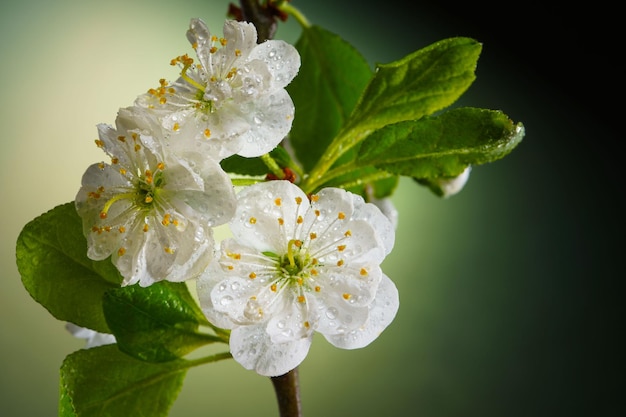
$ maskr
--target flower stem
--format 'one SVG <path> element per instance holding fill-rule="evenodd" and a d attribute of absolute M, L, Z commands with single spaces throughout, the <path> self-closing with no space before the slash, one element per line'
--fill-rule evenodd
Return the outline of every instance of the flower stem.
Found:
<path fill-rule="evenodd" d="M 278 402 L 280 417 L 301 417 L 302 415 L 299 384 L 298 368 L 294 368 L 294 369 L 283 375 L 271 378 Z"/>
<path fill-rule="evenodd" d="M 285 174 L 283 170 L 278 164 L 271 156 L 268 152 L 265 154 L 261 155 L 261 159 L 274 175 L 275 175 L 279 178 L 283 179 L 285 176 Z"/>
<path fill-rule="evenodd" d="M 305 16 L 305 15 L 301 13 L 298 9 L 294 7 L 285 1 L 279 7 L 282 11 L 289 14 L 293 16 L 303 28 L 308 28 L 312 25 Z"/>

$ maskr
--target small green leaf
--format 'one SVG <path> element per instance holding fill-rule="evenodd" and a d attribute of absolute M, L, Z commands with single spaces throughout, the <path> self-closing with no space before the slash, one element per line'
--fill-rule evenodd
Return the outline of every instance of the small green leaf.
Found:
<path fill-rule="evenodd" d="M 33 298 L 47 309 L 57 319 L 71 322 L 101 332 L 110 333 L 102 311 L 102 296 L 107 290 L 118 287 L 123 279 L 110 260 L 98 261 L 90 260 L 87 256 L 87 243 L 82 231 L 82 222 L 75 209 L 74 203 L 70 202 L 56 207 L 28 223 L 21 232 L 17 240 L 16 251 L 17 266 L 24 286 Z"/>
<path fill-rule="evenodd" d="M 142 362 L 120 352 L 116 345 L 107 345 L 94 348 L 79 350 L 66 357 L 61 367 L 59 417 L 143 416 L 158 417 L 168 415 L 169 410 L 176 399 L 182 386 L 189 365 L 188 361 L 181 360 L 158 364 Z"/>
<path fill-rule="evenodd" d="M 453 104 L 475 80 L 475 70 L 482 47 L 480 43 L 470 38 L 457 37 L 440 41 L 417 51 L 398 61 L 378 66 L 376 73 L 363 94 L 349 122 L 349 126 L 364 125 L 357 130 L 373 131 L 386 125 L 408 120 L 416 120 L 424 116 L 430 115 Z"/>
<path fill-rule="evenodd" d="M 459 108 L 444 113 L 437 117 L 430 117 L 415 121 L 407 121 L 387 126 L 373 133 L 362 143 L 356 164 L 362 166 L 372 165 L 378 168 L 394 174 L 408 176 L 418 179 L 431 179 L 443 177 L 456 177 L 469 165 L 478 165 L 494 161 L 503 157 L 519 144 L 524 135 L 523 124 L 514 124 L 506 115 L 499 111 L 470 108 Z"/>
<path fill-rule="evenodd" d="M 185 283 L 174 283 L 163 281 L 147 287 L 136 285 L 110 290 L 104 295 L 103 308 L 108 325 L 115 336 L 120 350 L 138 359 L 153 362 L 161 362 L 175 360 L 201 346 L 221 340 L 215 336 L 198 332 L 199 326 L 209 324 L 189 292 Z"/>
<path fill-rule="evenodd" d="M 233 155 L 220 162 L 223 170 L 227 172 L 240 175 L 257 176 L 264 176 L 270 172 L 267 166 L 260 157 L 248 158 L 242 157 L 238 155 Z M 282 167 L 288 167 L 294 169 L 298 169 L 286 150 L 282 146 L 278 146 L 270 152 L 270 156 Z"/>
<path fill-rule="evenodd" d="M 253 158 L 248 158 L 237 155 L 233 155 L 220 161 L 221 168 L 226 172 L 240 175 L 259 176 L 267 174 L 268 170 L 267 167 L 261 159 L 257 157 Z"/>
<path fill-rule="evenodd" d="M 302 34 L 296 45 L 301 57 L 301 65 L 298 76 L 286 87 L 295 105 L 295 117 L 290 134 L 290 139 L 298 159 L 307 171 L 320 159 L 328 145 L 348 118 L 368 82 L 372 74 L 369 64 L 357 50 L 338 36 L 318 26 L 311 26 L 303 29 Z"/>

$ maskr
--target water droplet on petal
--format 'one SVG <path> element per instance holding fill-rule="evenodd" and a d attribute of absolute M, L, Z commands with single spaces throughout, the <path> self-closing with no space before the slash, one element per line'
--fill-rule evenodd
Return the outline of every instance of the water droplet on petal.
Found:
<path fill-rule="evenodd" d="M 331 307 L 326 310 L 326 315 L 329 319 L 333 320 L 337 318 L 338 312 L 336 308 L 332 307 Z"/>

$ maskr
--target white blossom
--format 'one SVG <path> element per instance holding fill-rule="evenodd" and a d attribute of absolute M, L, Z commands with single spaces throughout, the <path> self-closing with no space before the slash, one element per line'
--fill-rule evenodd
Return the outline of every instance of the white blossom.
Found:
<path fill-rule="evenodd" d="M 219 160 L 234 154 L 249 157 L 259 156 L 272 150 L 290 131 L 294 115 L 294 105 L 285 88 L 297 74 L 300 66 L 300 56 L 293 46 L 281 40 L 269 40 L 257 45 L 257 32 L 253 24 L 228 20 L 223 24 L 223 38 L 212 34 L 201 19 L 192 19 L 186 36 L 197 53 L 198 62 L 184 54 L 172 60 L 171 64 L 181 67 L 181 76 L 172 84 L 162 78 L 158 87 L 137 98 L 136 104 L 152 110 L 165 128 L 174 134 L 187 131 L 215 158 Z"/>
<path fill-rule="evenodd" d="M 462 173 L 457 176 L 452 178 L 448 178 L 444 179 L 442 178 L 434 180 L 434 184 L 441 190 L 442 196 L 446 198 L 454 195 L 458 193 L 463 189 L 469 178 L 471 170 L 471 166 L 468 166 Z"/>
<path fill-rule="evenodd" d="M 99 138 L 96 142 L 111 158 L 111 163 L 95 163 L 87 169 L 82 178 L 82 185 L 75 199 L 76 208 L 83 221 L 83 230 L 88 242 L 88 257 L 94 260 L 103 260 L 110 256 L 123 277 L 122 285 L 140 284 L 145 287 L 157 281 L 166 280 L 177 282 L 196 277 L 211 261 L 214 249 L 213 227 L 227 222 L 235 211 L 235 196 L 231 181 L 216 161 L 190 152 L 183 159 L 168 153 L 162 143 L 162 132 L 159 125 L 148 131 L 149 118 L 141 118 L 141 112 L 131 108 L 126 108 L 119 111 L 115 127 L 104 124 L 98 125 Z"/>
<path fill-rule="evenodd" d="M 246 368 L 267 376 L 281 375 L 298 366 L 307 355 L 315 331 L 321 333 L 332 345 L 347 349 L 364 347 L 373 341 L 393 321 L 399 305 L 398 293 L 394 283 L 381 271 L 380 264 L 393 247 L 395 232 L 392 224 L 375 205 L 367 203 L 359 196 L 337 188 L 323 189 L 309 200 L 299 187 L 287 181 L 271 181 L 247 187 L 239 193 L 237 210 L 230 225 L 233 238 L 221 242 L 219 262 L 214 262 L 199 278 L 197 288 L 201 306 L 208 319 L 218 327 L 231 329 L 230 348 L 234 358 Z"/>
<path fill-rule="evenodd" d="M 98 332 L 87 328 L 76 325 L 70 322 L 67 322 L 65 327 L 73 336 L 80 339 L 84 339 L 86 343 L 84 348 L 87 349 L 99 346 L 116 343 L 116 337 L 112 334 Z"/>

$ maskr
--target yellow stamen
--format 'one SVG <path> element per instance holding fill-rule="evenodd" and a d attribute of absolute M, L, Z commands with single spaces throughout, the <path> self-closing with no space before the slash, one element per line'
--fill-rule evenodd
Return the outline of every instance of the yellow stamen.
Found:
<path fill-rule="evenodd" d="M 291 267 L 295 266 L 294 252 L 293 247 L 294 245 L 298 247 L 301 246 L 301 242 L 293 239 L 288 242 L 288 247 L 287 256 Z"/>
<path fill-rule="evenodd" d="M 132 193 L 122 193 L 116 195 L 106 202 L 100 214 L 100 218 L 102 219 L 106 219 L 107 218 L 107 214 L 111 206 L 116 202 L 123 199 L 128 198 L 134 198 L 136 194 Z"/>

